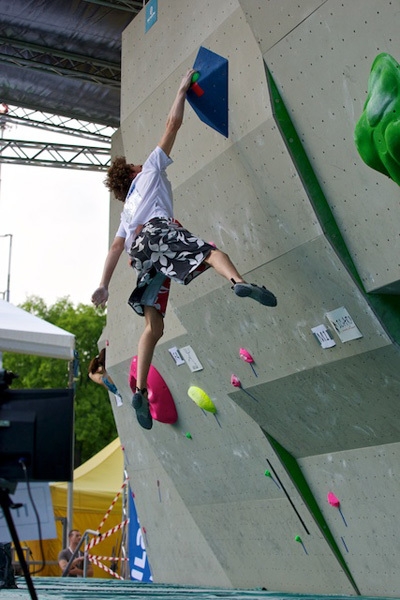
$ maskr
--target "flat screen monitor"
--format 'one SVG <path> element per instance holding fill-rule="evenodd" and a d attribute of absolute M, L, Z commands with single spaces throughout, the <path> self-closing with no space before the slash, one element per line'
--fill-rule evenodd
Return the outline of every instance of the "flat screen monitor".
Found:
<path fill-rule="evenodd" d="M 18 390 L 7 389 L 0 391 L 0 477 L 10 482 L 25 481 L 26 477 L 22 462 L 26 465 L 26 474 L 30 481 L 72 481 L 73 472 L 74 405 L 73 389 L 40 389 Z"/>

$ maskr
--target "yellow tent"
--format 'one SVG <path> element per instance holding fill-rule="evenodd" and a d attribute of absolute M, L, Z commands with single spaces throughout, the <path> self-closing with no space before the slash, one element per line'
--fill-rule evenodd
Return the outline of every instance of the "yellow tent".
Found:
<path fill-rule="evenodd" d="M 86 529 L 98 530 L 115 497 L 120 494 L 108 516 L 101 528 L 99 533 L 104 533 L 120 524 L 123 520 L 122 511 L 122 495 L 121 491 L 124 480 L 123 455 L 119 437 L 74 471 L 73 490 L 73 528 L 80 530 L 82 535 Z M 46 562 L 50 563 L 40 572 L 40 576 L 60 576 L 61 572 L 58 566 L 57 559 L 58 554 L 62 547 L 62 523 L 56 519 L 57 539 L 45 540 L 43 544 Z M 122 533 L 120 529 L 89 550 L 91 555 L 106 557 L 112 557 L 118 555 L 120 548 Z M 67 518 L 67 505 L 68 483 L 52 483 L 50 487 L 55 517 Z M 39 543 L 34 541 L 28 541 L 21 544 L 29 548 L 35 561 L 41 561 L 41 555 Z M 113 576 L 95 565 L 94 570 L 94 576 L 109 578 Z M 117 573 L 121 573 L 122 562 L 118 562 Z M 111 561 L 101 560 L 109 568 Z"/>

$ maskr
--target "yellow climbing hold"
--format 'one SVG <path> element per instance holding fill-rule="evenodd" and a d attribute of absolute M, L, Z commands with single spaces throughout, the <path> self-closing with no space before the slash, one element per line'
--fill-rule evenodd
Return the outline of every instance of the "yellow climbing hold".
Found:
<path fill-rule="evenodd" d="M 200 388 L 196 386 L 191 386 L 188 391 L 188 396 L 201 408 L 205 410 L 214 414 L 218 411 L 217 410 L 214 404 L 210 398 L 205 391 Z"/>

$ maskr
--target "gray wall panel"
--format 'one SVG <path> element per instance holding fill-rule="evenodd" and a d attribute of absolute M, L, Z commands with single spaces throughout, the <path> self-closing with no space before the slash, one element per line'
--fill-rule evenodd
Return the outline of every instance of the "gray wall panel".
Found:
<path fill-rule="evenodd" d="M 172 285 L 165 334 L 154 355 L 154 362 L 171 389 L 180 417 L 173 426 L 155 422 L 152 431 L 141 431 L 131 407 L 127 376 L 144 322 L 125 304 L 136 279 L 123 258 L 112 282 L 106 330 L 109 369 L 124 397 L 124 405 L 114 412 L 135 493 L 140 522 L 148 531 L 148 550 L 155 581 L 273 589 L 288 592 L 395 596 L 400 587 L 396 567 L 399 549 L 394 526 L 399 485 L 396 476 L 399 436 L 398 409 L 400 353 L 324 234 L 274 119 L 263 60 L 271 70 L 367 291 L 396 284 L 398 277 L 398 193 L 395 184 L 367 168 L 357 156 L 351 135 L 365 97 L 369 67 L 379 47 L 395 54 L 397 11 L 394 2 L 365 0 L 284 2 L 168 0 L 159 4 L 159 21 L 144 35 L 143 14 L 134 20 L 123 37 L 122 122 L 114 141 L 114 154 L 125 153 L 131 161 L 141 162 L 159 140 L 178 83 L 202 44 L 229 59 L 229 139 L 224 138 L 200 122 L 189 106 L 173 152 L 174 163 L 169 170 L 175 193 L 176 216 L 190 229 L 228 251 L 248 280 L 264 284 L 278 295 L 278 307 L 271 310 L 234 295 L 229 284 L 210 271 L 186 287 Z M 325 313 L 343 305 L 349 312 L 364 337 L 344 343 L 331 331 L 337 346 L 323 350 L 310 330 L 321 323 L 332 330 Z M 187 365 L 176 366 L 167 350 L 191 345 L 204 369 L 193 374 Z M 204 388 L 217 407 L 217 418 L 200 410 L 186 394 L 190 384 Z M 347 528 L 325 498 L 329 488 L 341 499 L 349 521 Z M 245 347 L 254 355 L 256 375 L 239 357 L 239 347 Z M 112 201 L 110 236 L 116 231 L 121 204 Z M 263 472 L 271 462 L 288 494 Z M 233 372 L 258 402 L 229 382 Z M 300 534 L 308 553 L 294 539 Z"/>

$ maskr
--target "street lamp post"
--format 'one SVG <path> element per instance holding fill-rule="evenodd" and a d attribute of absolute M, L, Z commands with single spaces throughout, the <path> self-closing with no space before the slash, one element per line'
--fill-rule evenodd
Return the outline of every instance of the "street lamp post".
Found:
<path fill-rule="evenodd" d="M 3 296 L 8 303 L 10 300 L 10 287 L 11 267 L 12 245 L 12 241 L 13 235 L 11 234 L 3 234 L 5 235 L 0 235 L 0 237 L 6 238 L 7 236 L 9 239 L 9 245 L 8 264 L 7 283 L 7 287 L 5 292 L 3 292 Z"/>
<path fill-rule="evenodd" d="M 3 292 L 3 295 L 8 303 L 10 299 L 10 287 L 11 265 L 12 243 L 12 234 L 3 234 L 5 235 L 0 235 L 0 237 L 9 237 L 9 249 L 8 264 L 7 283 L 7 287 L 5 292 Z M 4 136 L 4 131 L 7 125 L 4 117 L 9 111 L 8 105 L 3 102 L 0 105 L 0 136 L 2 141 Z M 1 195 L 1 161 L 0 163 L 0 197 Z"/>

